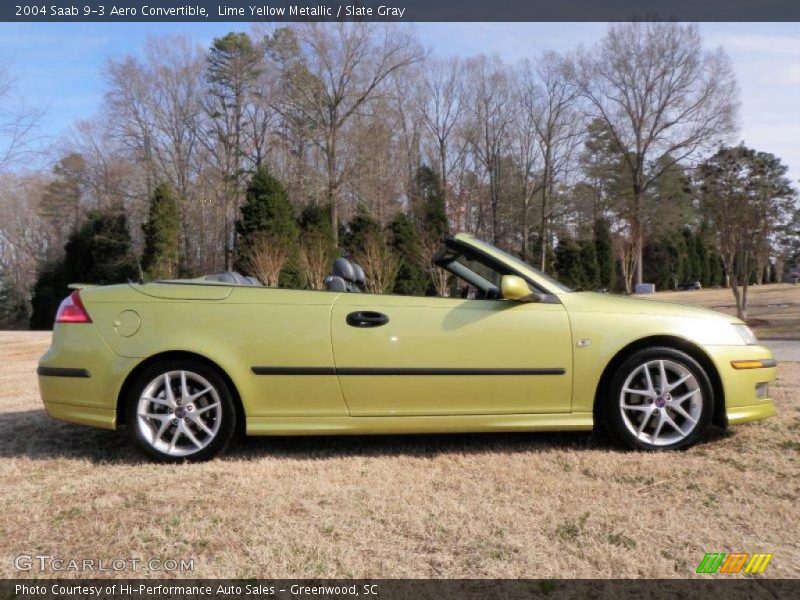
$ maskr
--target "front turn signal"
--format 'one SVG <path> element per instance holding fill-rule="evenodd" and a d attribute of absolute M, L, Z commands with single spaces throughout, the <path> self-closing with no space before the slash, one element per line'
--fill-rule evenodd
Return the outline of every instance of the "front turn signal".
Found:
<path fill-rule="evenodd" d="M 739 360 L 731 361 L 731 366 L 735 369 L 739 370 L 748 369 L 768 368 L 775 367 L 777 363 L 774 359 L 760 359 L 758 360 Z"/>

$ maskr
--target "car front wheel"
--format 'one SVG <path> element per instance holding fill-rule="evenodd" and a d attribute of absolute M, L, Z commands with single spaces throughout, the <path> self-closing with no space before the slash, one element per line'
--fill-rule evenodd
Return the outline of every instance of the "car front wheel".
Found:
<path fill-rule="evenodd" d="M 659 347 L 637 351 L 623 363 L 614 375 L 606 401 L 604 415 L 616 437 L 631 447 L 646 450 L 665 450 L 685 447 L 697 441 L 707 429 L 713 412 L 713 395 L 708 376 L 700 364 L 686 353 L 672 348 Z"/>
<path fill-rule="evenodd" d="M 231 438 L 235 428 L 235 412 L 229 387 L 215 370 L 199 361 L 168 360 L 151 365 L 140 374 L 132 386 L 128 401 L 127 422 L 132 439 L 149 457 L 162 462 L 199 462 L 212 458 L 222 451 Z"/>

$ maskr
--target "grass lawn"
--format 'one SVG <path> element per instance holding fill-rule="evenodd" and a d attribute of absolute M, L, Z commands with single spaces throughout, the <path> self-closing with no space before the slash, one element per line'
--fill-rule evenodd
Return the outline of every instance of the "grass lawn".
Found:
<path fill-rule="evenodd" d="M 719 433 L 685 452 L 656 454 L 619 451 L 585 434 L 544 434 L 252 439 L 237 445 L 220 459 L 202 465 L 160 466 L 145 462 L 121 434 L 55 422 L 44 414 L 38 396 L 34 366 L 49 343 L 49 333 L 0 333 L 0 577 L 17 576 L 12 559 L 19 554 L 44 554 L 65 558 L 193 558 L 197 577 L 692 577 L 705 552 L 772 552 L 774 556 L 764 577 L 800 577 L 800 519 L 798 515 L 798 482 L 800 478 L 800 363 L 782 363 L 774 390 L 779 416 Z M 161 576 L 144 570 L 137 576 Z"/>
<path fill-rule="evenodd" d="M 748 293 L 748 320 L 759 338 L 800 340 L 800 285 L 784 284 L 750 286 Z M 639 295 L 637 297 L 695 305 L 718 310 L 732 315 L 736 315 L 736 303 L 731 289 L 723 289 L 708 289 L 699 291 L 667 292 Z"/>

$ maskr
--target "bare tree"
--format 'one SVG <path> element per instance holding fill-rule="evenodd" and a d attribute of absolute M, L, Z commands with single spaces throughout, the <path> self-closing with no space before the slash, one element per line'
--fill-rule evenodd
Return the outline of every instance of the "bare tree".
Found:
<path fill-rule="evenodd" d="M 28 105 L 20 99 L 14 97 L 16 82 L 15 78 L 11 75 L 9 67 L 4 63 L 0 61 L 0 172 L 21 160 L 34 140 L 34 131 L 44 112 L 41 108 Z"/>
<path fill-rule="evenodd" d="M 310 127 L 314 142 L 323 154 L 326 185 L 325 198 L 330 206 L 334 240 L 338 244 L 339 190 L 347 170 L 347 158 L 340 153 L 343 129 L 357 112 L 363 109 L 368 102 L 381 93 L 390 76 L 397 71 L 422 59 L 424 55 L 410 32 L 394 27 L 369 23 L 301 23 L 277 30 L 267 44 L 271 56 L 282 73 L 284 94 L 278 101 L 277 108 L 289 121 Z"/>
<path fill-rule="evenodd" d="M 698 167 L 698 173 L 702 183 L 702 207 L 717 234 L 719 250 L 737 306 L 737 313 L 740 319 L 748 319 L 747 306 L 749 281 L 756 267 L 757 255 L 761 246 L 777 226 L 791 219 L 796 193 L 786 175 L 787 167 L 771 154 L 757 151 L 741 146 L 731 148 L 722 148 Z"/>
<path fill-rule="evenodd" d="M 204 58 L 201 49 L 186 36 L 148 37 L 141 60 L 131 55 L 106 62 L 104 73 L 108 86 L 106 97 L 107 122 L 115 138 L 143 164 L 147 176 L 145 193 L 149 196 L 160 181 L 168 181 L 177 194 L 183 229 L 183 254 L 191 259 L 196 241 L 191 230 L 189 215 L 194 185 L 200 165 L 199 153 L 204 136 L 202 131 L 203 115 L 202 107 Z"/>
<path fill-rule="evenodd" d="M 266 287 L 278 287 L 280 273 L 291 256 L 292 250 L 292 243 L 284 237 L 275 235 L 259 234 L 253 241 L 249 251 L 247 263 L 248 271 L 262 282 Z"/>
<path fill-rule="evenodd" d="M 46 179 L 40 175 L 22 175 L 6 174 L 0 180 L 0 271 L 4 283 L 27 301 L 29 292 L 35 282 L 38 263 L 52 251 L 54 242 L 51 238 L 38 210 L 39 202 L 47 183 Z"/>
<path fill-rule="evenodd" d="M 591 115 L 605 123 L 630 172 L 630 233 L 636 264 L 636 283 L 642 282 L 642 251 L 645 233 L 641 218 L 644 194 L 663 173 L 673 165 L 692 157 L 718 143 L 720 139 L 734 129 L 738 98 L 734 75 L 727 56 L 722 49 L 710 52 L 704 50 L 697 26 L 669 22 L 653 23 L 635 22 L 611 25 L 605 37 L 596 47 L 578 52 L 572 64 L 571 77 L 590 106 Z"/>
<path fill-rule="evenodd" d="M 419 107 L 427 133 L 431 137 L 435 149 L 439 172 L 442 180 L 446 210 L 449 210 L 449 185 L 451 153 L 451 146 L 465 112 L 464 67 L 459 59 L 454 58 L 446 61 L 429 60 L 423 70 L 422 82 L 415 97 Z"/>
<path fill-rule="evenodd" d="M 541 200 L 539 219 L 540 250 L 539 263 L 541 271 L 546 271 L 548 225 L 554 209 L 552 205 L 556 185 L 565 181 L 582 138 L 584 127 L 578 108 L 579 91 L 567 78 L 565 60 L 556 53 L 549 52 L 542 55 L 535 65 L 525 61 L 521 67 L 520 80 L 522 107 L 533 126 L 542 170 L 541 182 L 538 188 Z"/>
<path fill-rule="evenodd" d="M 515 108 L 510 87 L 509 69 L 496 57 L 490 58 L 480 56 L 470 60 L 467 64 L 470 92 L 468 99 L 468 106 L 470 123 L 466 134 L 476 160 L 487 177 L 490 214 L 490 224 L 489 229 L 493 243 L 497 244 L 500 238 L 500 181 L 501 159 L 506 151 L 509 143 L 509 133 L 515 117 Z"/>
<path fill-rule="evenodd" d="M 449 273 L 433 263 L 432 258 L 440 248 L 442 243 L 441 239 L 437 236 L 429 234 L 420 235 L 419 255 L 417 259 L 424 268 L 428 276 L 434 287 L 437 296 L 446 297 L 450 296 L 449 283 Z"/>
<path fill-rule="evenodd" d="M 324 281 L 325 277 L 329 274 L 330 266 L 335 254 L 334 249 L 328 237 L 320 233 L 313 231 L 304 235 L 301 239 L 298 254 L 298 263 L 305 282 L 306 286 L 313 290 L 325 290 Z"/>
<path fill-rule="evenodd" d="M 367 292 L 375 294 L 384 294 L 390 292 L 394 284 L 400 265 L 400 261 L 387 245 L 385 239 L 379 234 L 373 233 L 368 235 L 364 241 L 362 250 L 353 257 L 354 262 L 362 266 L 365 272 L 366 288 Z"/>
<path fill-rule="evenodd" d="M 202 96 L 204 106 L 208 119 L 208 135 L 202 137 L 210 154 L 214 159 L 217 172 L 221 179 L 219 188 L 221 203 L 225 206 L 226 216 L 224 225 L 226 242 L 225 255 L 225 267 L 229 267 L 233 252 L 235 234 L 233 226 L 240 203 L 247 174 L 244 157 L 258 147 L 260 151 L 265 126 L 252 120 L 262 118 L 269 113 L 253 106 L 261 75 L 264 69 L 261 47 L 255 44 L 247 33 L 231 33 L 215 39 L 206 57 L 206 78 L 208 85 L 207 93 Z"/>

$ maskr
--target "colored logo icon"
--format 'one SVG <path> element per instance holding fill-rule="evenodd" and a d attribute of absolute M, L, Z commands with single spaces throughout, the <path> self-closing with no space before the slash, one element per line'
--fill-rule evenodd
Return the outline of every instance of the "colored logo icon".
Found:
<path fill-rule="evenodd" d="M 758 553 L 754 554 L 746 553 L 706 553 L 704 557 L 697 568 L 696 573 L 709 574 L 736 574 L 741 572 L 745 574 L 762 574 L 774 555 L 770 553 Z"/>

